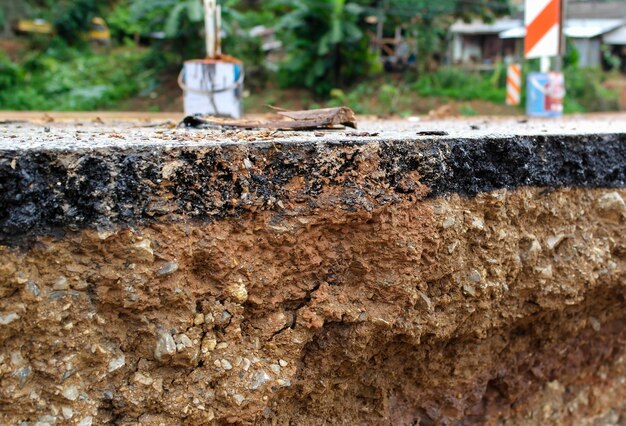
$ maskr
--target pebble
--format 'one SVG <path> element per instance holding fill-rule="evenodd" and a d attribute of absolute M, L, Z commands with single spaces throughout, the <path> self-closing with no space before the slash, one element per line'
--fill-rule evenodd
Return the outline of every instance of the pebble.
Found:
<path fill-rule="evenodd" d="M 534 235 L 530 235 L 525 238 L 529 242 L 526 250 L 522 255 L 523 259 L 529 261 L 534 261 L 542 250 L 541 245 L 537 239 Z"/>
<path fill-rule="evenodd" d="M 154 381 L 151 377 L 145 375 L 140 372 L 136 372 L 133 377 L 133 381 L 136 383 L 139 383 L 143 385 L 147 386 L 151 385 Z"/>
<path fill-rule="evenodd" d="M 217 344 L 216 347 L 218 350 L 225 349 L 228 347 L 228 343 L 226 342 L 221 342 Z"/>
<path fill-rule="evenodd" d="M 557 234 L 559 235 L 552 236 L 547 238 L 546 243 L 547 247 L 551 250 L 555 249 L 564 239 L 566 237 L 562 234 Z"/>
<path fill-rule="evenodd" d="M 69 284 L 67 278 L 64 276 L 59 276 L 53 285 L 53 290 L 68 290 L 69 288 Z"/>
<path fill-rule="evenodd" d="M 125 357 L 123 354 L 119 356 L 110 360 L 108 366 L 108 372 L 112 372 L 124 366 L 125 364 Z"/>
<path fill-rule="evenodd" d="M 221 316 L 220 320 L 222 324 L 226 323 L 232 316 L 227 310 L 224 310 Z"/>
<path fill-rule="evenodd" d="M 454 217 L 449 217 L 445 219 L 442 224 L 443 229 L 447 229 L 455 225 L 456 221 Z"/>
<path fill-rule="evenodd" d="M 154 259 L 153 251 L 151 247 L 151 241 L 148 239 L 143 239 L 137 243 L 133 246 L 141 256 L 145 260 L 152 262 Z"/>
<path fill-rule="evenodd" d="M 177 271 L 178 269 L 178 264 L 175 262 L 171 261 L 166 263 L 157 271 L 157 275 L 160 276 L 166 276 L 171 274 Z"/>
<path fill-rule="evenodd" d="M 282 367 L 286 367 L 288 364 L 288 362 L 282 359 L 278 359 L 280 360 L 278 361 L 280 366 Z"/>
<path fill-rule="evenodd" d="M 68 406 L 63 406 L 61 410 L 63 417 L 67 420 L 71 419 L 73 417 L 74 413 L 72 408 Z"/>
<path fill-rule="evenodd" d="M 549 264 L 543 267 L 539 267 L 535 268 L 536 272 L 543 278 L 552 278 L 553 276 L 553 271 L 552 266 L 553 265 Z"/>
<path fill-rule="evenodd" d="M 243 396 L 239 394 L 234 394 L 233 397 L 234 400 L 238 406 L 242 404 L 245 400 L 244 396 Z"/>
<path fill-rule="evenodd" d="M 217 342 L 216 338 L 214 334 L 211 333 L 206 335 L 202 342 L 201 348 L 201 352 L 205 354 L 212 351 L 216 349 Z"/>
<path fill-rule="evenodd" d="M 433 310 L 433 305 L 431 300 L 427 295 L 422 292 L 418 290 L 418 294 L 426 306 L 426 307 L 429 312 L 432 312 Z"/>
<path fill-rule="evenodd" d="M 199 313 L 195 315 L 193 323 L 197 326 L 204 324 L 205 320 L 205 316 L 201 313 Z"/>
<path fill-rule="evenodd" d="M 48 415 L 43 415 L 45 416 L 41 416 L 38 418 L 36 423 L 34 423 L 34 426 L 51 426 L 55 424 L 57 420 L 56 416 Z M 25 424 L 28 425 L 28 423 Z"/>
<path fill-rule="evenodd" d="M 597 318 L 593 317 L 589 317 L 589 323 L 594 331 L 599 332 L 601 329 L 601 324 L 599 320 Z"/>
<path fill-rule="evenodd" d="M 280 365 L 276 364 L 272 364 L 271 363 L 270 368 L 275 374 L 280 374 L 281 370 L 281 369 Z"/>
<path fill-rule="evenodd" d="M 93 417 L 89 416 L 84 418 L 78 423 L 78 426 L 91 426 L 93 421 Z"/>
<path fill-rule="evenodd" d="M 206 324 L 213 325 L 214 323 L 214 317 L 212 313 L 208 313 L 204 315 L 204 321 Z"/>
<path fill-rule="evenodd" d="M 222 359 L 221 362 L 221 367 L 225 370 L 230 370 L 233 368 L 231 363 L 227 360 L 226 359 Z"/>
<path fill-rule="evenodd" d="M 473 286 L 466 284 L 464 285 L 463 286 L 463 291 L 467 294 L 473 297 L 477 296 L 476 295 L 476 291 Z"/>
<path fill-rule="evenodd" d="M 171 355 L 176 353 L 176 345 L 171 335 L 167 332 L 160 331 L 158 334 L 154 354 L 155 358 L 160 361 L 163 359 L 164 355 Z"/>
<path fill-rule="evenodd" d="M 10 313 L 2 314 L 0 316 L 0 325 L 7 325 L 20 318 L 20 317 L 17 313 L 13 312 L 8 312 Z"/>
<path fill-rule="evenodd" d="M 192 347 L 193 345 L 193 343 L 191 339 L 185 334 L 180 334 L 179 337 L 181 344 L 185 347 Z"/>
<path fill-rule="evenodd" d="M 231 284 L 226 290 L 228 295 L 238 303 L 242 304 L 246 302 L 248 298 L 248 293 L 245 285 L 241 282 Z"/>
<path fill-rule="evenodd" d="M 618 212 L 626 215 L 626 203 L 622 197 L 618 192 L 611 192 L 601 196 L 597 202 L 598 207 L 602 210 Z"/>
<path fill-rule="evenodd" d="M 244 371 L 248 371 L 251 365 L 251 361 L 247 358 L 243 358 L 242 363 L 242 368 Z"/>
<path fill-rule="evenodd" d="M 471 282 L 478 283 L 480 282 L 482 278 L 481 273 L 477 270 L 472 270 L 469 275 L 469 279 Z"/>
<path fill-rule="evenodd" d="M 483 219 L 475 217 L 476 218 L 473 218 L 471 222 L 470 227 L 475 230 L 483 230 L 485 225 Z"/>
<path fill-rule="evenodd" d="M 26 383 L 31 374 L 31 370 L 29 366 L 25 366 L 17 370 L 13 373 L 13 376 L 18 378 L 19 380 L 19 385 L 20 389 L 22 389 Z"/>
<path fill-rule="evenodd" d="M 277 382 L 278 385 L 282 387 L 289 387 L 291 384 L 289 379 L 278 379 Z"/>
<path fill-rule="evenodd" d="M 457 241 L 455 241 L 448 245 L 447 249 L 449 254 L 453 254 L 459 244 L 459 242 Z"/>
<path fill-rule="evenodd" d="M 250 384 L 250 389 L 255 390 L 259 389 L 262 386 L 271 379 L 269 375 L 264 371 L 262 370 L 258 370 L 260 371 L 255 372 L 252 377 L 252 381 Z"/>
<path fill-rule="evenodd" d="M 36 297 L 40 295 L 40 291 L 39 287 L 34 281 L 28 280 L 25 284 L 25 290 L 30 293 L 34 296 Z"/>
<path fill-rule="evenodd" d="M 78 397 L 79 395 L 79 391 L 77 386 L 72 384 L 65 386 L 62 391 L 63 396 L 67 399 L 71 401 L 75 401 Z"/>

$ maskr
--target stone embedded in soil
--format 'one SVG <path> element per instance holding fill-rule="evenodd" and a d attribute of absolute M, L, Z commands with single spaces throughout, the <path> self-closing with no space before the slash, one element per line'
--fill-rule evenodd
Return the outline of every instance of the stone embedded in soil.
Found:
<path fill-rule="evenodd" d="M 176 351 L 176 344 L 172 336 L 169 332 L 158 332 L 156 346 L 154 350 L 154 356 L 158 361 L 164 360 L 166 356 L 172 356 Z"/>
<path fill-rule="evenodd" d="M 164 276 L 169 275 L 177 271 L 178 269 L 178 264 L 175 262 L 171 261 L 166 263 L 157 271 L 157 275 L 160 276 Z"/>

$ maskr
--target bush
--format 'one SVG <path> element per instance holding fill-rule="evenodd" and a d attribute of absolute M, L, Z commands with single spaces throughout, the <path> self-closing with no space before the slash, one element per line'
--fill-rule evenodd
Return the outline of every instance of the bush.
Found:
<path fill-rule="evenodd" d="M 153 84 L 154 74 L 150 69 L 146 70 L 142 68 L 142 61 L 145 56 L 143 51 L 120 49 L 105 54 L 101 54 L 69 48 L 56 46 L 50 49 L 43 54 L 39 53 L 26 58 L 22 64 L 14 64 L 5 57 L 0 59 L 0 109 L 31 110 L 91 110 L 112 107 L 118 102 L 136 94 Z"/>
<path fill-rule="evenodd" d="M 450 67 L 446 67 L 429 74 L 422 74 L 413 87 L 421 96 L 436 96 L 445 97 L 457 100 L 473 100 L 480 99 L 500 103 L 504 102 L 505 96 L 505 90 L 500 77 L 501 73 L 496 74 L 497 77 L 494 82 L 493 76 L 476 72 L 470 72 L 462 69 Z"/>
<path fill-rule="evenodd" d="M 23 69 L 18 65 L 12 62 L 4 52 L 0 51 L 0 91 L 3 91 L 17 84 L 23 77 Z"/>
<path fill-rule="evenodd" d="M 282 36 L 286 51 L 286 59 L 281 66 L 278 78 L 282 86 L 294 86 L 305 87 L 322 96 L 328 96 L 334 87 L 343 87 L 373 72 L 378 61 L 376 55 L 370 51 L 368 38 L 359 26 L 366 10 L 360 5 L 342 0 L 305 0 L 291 1 L 281 0 L 291 11 L 282 16 L 277 27 Z"/>
<path fill-rule="evenodd" d="M 607 74 L 597 69 L 583 69 L 575 67 L 570 67 L 564 72 L 566 91 L 564 106 L 565 112 L 586 112 L 609 111 L 615 111 L 619 110 L 619 103 L 618 94 L 606 88 L 604 84 Z"/>

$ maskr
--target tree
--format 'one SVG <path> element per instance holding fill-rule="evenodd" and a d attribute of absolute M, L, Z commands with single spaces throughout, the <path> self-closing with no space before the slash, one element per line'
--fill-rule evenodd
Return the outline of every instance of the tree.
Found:
<path fill-rule="evenodd" d="M 322 95 L 328 94 L 333 87 L 339 87 L 348 82 L 367 74 L 376 59 L 369 49 L 369 43 L 360 26 L 366 8 L 356 3 L 346 3 L 346 0 L 297 0 L 286 2 L 277 2 L 277 4 L 286 6 L 289 10 L 279 21 L 277 30 L 285 32 L 284 42 L 287 52 L 287 58 L 281 69 L 281 80 L 288 85 L 298 85 L 307 87 Z"/>

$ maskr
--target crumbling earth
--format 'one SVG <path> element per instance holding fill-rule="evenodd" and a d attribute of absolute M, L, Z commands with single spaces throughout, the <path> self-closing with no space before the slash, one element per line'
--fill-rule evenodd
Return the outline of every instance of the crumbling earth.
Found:
<path fill-rule="evenodd" d="M 623 424 L 626 420 L 626 179 L 624 134 L 596 137 L 539 137 L 469 140 L 434 138 L 395 142 L 210 144 L 156 151 L 152 148 L 0 152 L 2 245 L 0 251 L 0 417 L 2 424 L 113 424 L 122 425 L 229 424 L 489 424 L 516 425 Z"/>

